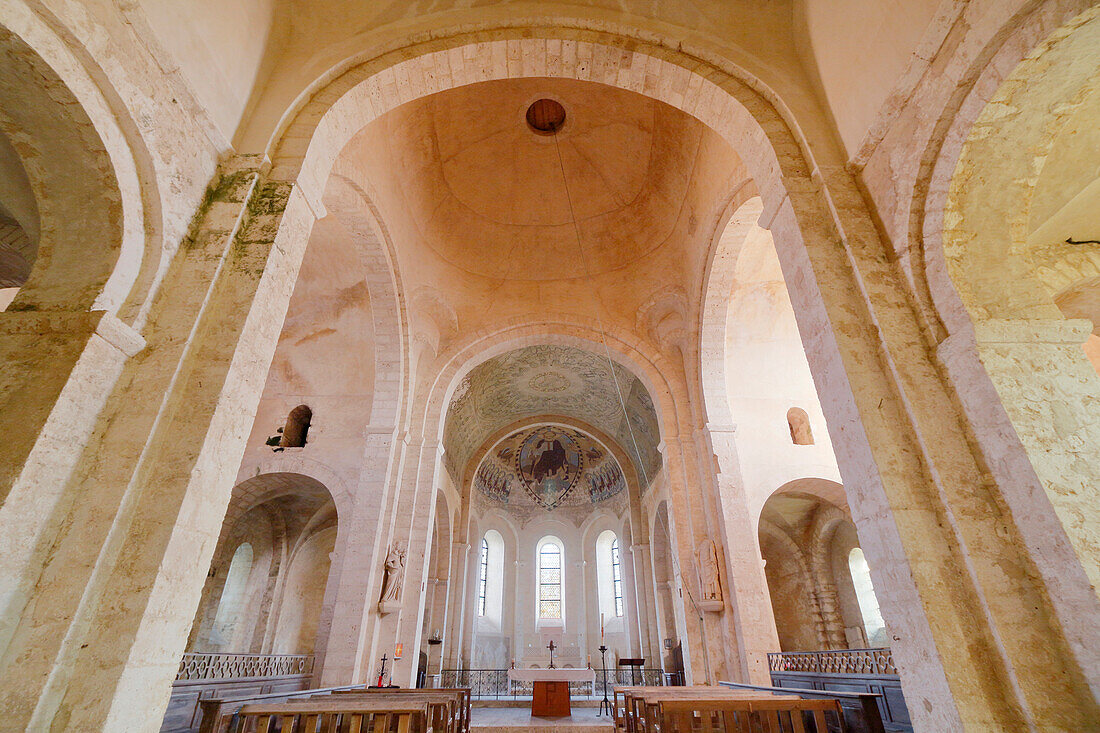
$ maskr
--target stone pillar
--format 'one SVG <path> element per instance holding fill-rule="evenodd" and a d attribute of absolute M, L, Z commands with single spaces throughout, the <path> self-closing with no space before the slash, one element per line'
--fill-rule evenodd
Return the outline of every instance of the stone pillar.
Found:
<path fill-rule="evenodd" d="M 424 607 L 422 595 L 428 572 L 429 549 L 435 521 L 435 478 L 438 471 L 445 470 L 442 465 L 442 447 L 437 444 L 410 443 L 410 450 L 397 499 L 394 538 L 405 543 L 407 553 L 400 611 L 383 617 L 380 627 L 380 637 L 383 650 L 389 641 L 402 644 L 406 651 L 401 660 L 396 660 L 392 667 L 392 683 L 411 687 L 415 682 L 416 666 L 416 652 L 420 647 Z"/>
<path fill-rule="evenodd" d="M 0 659 L 14 633 L 21 613 L 31 595 L 52 535 L 57 531 L 55 513 L 73 499 L 64 490 L 82 450 L 90 441 L 99 413 L 127 361 L 143 348 L 145 339 L 113 316 L 103 312 L 0 312 L 0 380 L 5 386 L 0 392 L 0 414 L 12 416 L 0 449 L 0 560 Z"/>
<path fill-rule="evenodd" d="M 451 571 L 453 580 L 449 585 L 449 602 L 448 627 L 445 631 L 444 646 L 446 651 L 443 664 L 444 668 L 456 669 L 461 666 L 465 635 L 465 627 L 469 604 L 466 592 L 468 585 L 470 544 L 466 542 L 453 542 L 452 547 Z"/>
<path fill-rule="evenodd" d="M 125 364 L 99 415 L 94 432 L 64 487 L 63 520 L 49 537 L 51 552 L 33 557 L 19 575 L 36 577 L 35 593 L 22 608 L 7 608 L 16 628 L 0 670 L 0 698 L 9 726 L 38 730 L 157 731 L 196 608 L 314 216 L 298 188 L 286 183 L 259 182 L 259 172 L 240 166 L 223 174 L 197 219 L 192 234 L 176 254 L 150 310 L 144 333 L 146 348 Z"/>
<path fill-rule="evenodd" d="M 429 586 L 432 590 L 430 598 L 431 610 L 426 627 L 429 637 L 438 629 L 441 635 L 446 633 L 449 610 L 448 600 L 450 582 L 445 578 L 435 578 L 428 581 Z M 443 667 L 444 651 L 443 643 L 438 645 L 428 645 L 428 674 L 440 673 Z"/>
<path fill-rule="evenodd" d="M 318 658 L 321 669 L 321 686 L 335 686 L 367 682 L 368 668 L 369 621 L 374 617 L 382 580 L 382 565 L 387 547 L 380 543 L 382 519 L 386 502 L 389 471 L 387 469 L 393 459 L 394 429 L 380 428 L 368 434 L 363 464 L 351 516 L 346 520 L 347 532 L 342 532 L 342 543 L 337 549 L 341 559 L 339 573 L 334 579 L 337 584 L 328 644 Z"/>
<path fill-rule="evenodd" d="M 926 730 L 1075 729 L 1100 716 L 1091 681 L 1097 679 L 1095 636 L 1086 641 L 1076 620 L 1058 610 L 1058 602 L 1039 574 L 1023 526 L 1036 524 L 1050 511 L 1032 498 L 1021 502 L 1012 484 L 998 485 L 985 467 L 1000 456 L 981 453 L 957 401 L 968 385 L 947 380 L 909 295 L 909 285 L 883 240 L 849 174 L 840 164 L 818 167 L 812 185 L 788 187 L 789 197 L 761 219 L 772 229 L 801 334 L 822 403 L 857 528 L 881 602 L 915 723 Z M 1081 610 L 1095 620 L 1095 590 Z"/>
<path fill-rule="evenodd" d="M 708 425 L 707 430 L 718 464 L 719 473 L 716 477 L 721 507 L 722 530 L 725 547 L 726 570 L 725 577 L 731 587 L 723 589 L 727 595 L 726 601 L 733 614 L 739 644 L 742 680 L 751 684 L 771 685 L 766 654 L 780 650 L 770 595 L 759 545 L 757 529 L 751 513 L 739 466 L 735 427 Z"/>
<path fill-rule="evenodd" d="M 661 645 L 655 606 L 655 600 L 652 596 L 653 584 L 649 543 L 631 543 L 630 552 L 632 578 L 636 604 L 636 623 L 642 654 L 655 666 L 660 667 Z"/>

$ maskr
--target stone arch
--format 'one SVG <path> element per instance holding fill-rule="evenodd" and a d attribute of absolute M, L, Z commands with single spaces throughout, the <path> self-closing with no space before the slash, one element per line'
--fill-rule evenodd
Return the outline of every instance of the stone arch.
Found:
<path fill-rule="evenodd" d="M 1100 567 L 1090 529 L 1100 518 L 1096 504 L 1082 499 L 1097 481 L 1096 462 L 1080 459 L 1080 446 L 1098 443 L 1100 434 L 1094 414 L 1100 381 L 1080 348 L 1091 330 L 1085 322 L 1065 319 L 1054 300 L 1058 290 L 1097 270 L 1094 251 L 1070 251 L 1068 245 L 1029 245 L 1031 201 L 1055 132 L 1081 103 L 1095 65 L 1100 10 L 1093 3 L 1057 0 L 1025 7 L 966 39 L 964 69 L 923 153 L 907 226 L 918 285 L 928 289 L 939 331 L 938 355 L 954 383 L 966 386 L 956 394 L 974 429 L 974 440 L 987 453 L 987 469 L 1002 491 L 1006 526 L 1017 527 L 1049 592 L 1049 603 L 1066 630 L 1066 641 L 1090 681 L 1094 700 L 1100 659 L 1093 637 L 1082 629 L 1096 625 L 1100 615 L 1095 589 L 1100 582 Z M 992 283 L 1002 284 L 994 296 Z"/>
<path fill-rule="evenodd" d="M 994 529 L 988 510 L 998 502 L 996 490 L 961 491 L 981 483 L 981 460 L 965 437 L 954 402 L 924 348 L 921 321 L 904 295 L 904 283 L 896 262 L 882 256 L 882 239 L 856 185 L 835 158 L 815 162 L 792 121 L 766 89 L 741 73 L 677 51 L 599 31 L 580 32 L 572 28 L 525 30 L 508 28 L 438 38 L 334 72 L 297 111 L 271 143 L 272 180 L 294 190 L 289 226 L 277 235 L 291 237 L 307 216 L 306 207 L 321 212 L 320 191 L 343 142 L 366 122 L 399 103 L 461 83 L 514 76 L 575 74 L 584 80 L 622 86 L 679 107 L 707 123 L 733 145 L 752 174 L 764 204 L 763 222 L 775 235 L 785 276 L 800 286 L 793 291 L 800 331 L 814 335 L 810 350 L 815 377 L 837 423 L 847 425 L 842 461 L 867 481 L 853 487 L 864 517 L 875 522 L 879 573 L 890 580 L 888 613 L 911 631 L 906 644 L 896 649 L 902 672 L 922 679 L 940 704 L 918 713 L 929 724 L 958 728 L 960 716 L 983 725 L 990 720 L 1015 721 L 1028 717 L 1015 702 L 1032 687 L 1014 683 L 1013 674 L 1047 680 L 1045 661 L 999 648 L 994 627 L 1007 618 L 1022 618 L 1051 639 L 1067 635 L 1044 609 L 1043 589 L 1025 578 L 1011 590 L 999 584 L 999 564 L 1027 562 L 1028 545 Z M 683 387 L 669 436 L 671 486 L 680 493 L 697 478 L 695 447 L 682 437 L 699 428 Z M 412 436 L 429 441 L 441 425 L 435 385 L 418 391 Z M 949 642 L 961 619 L 976 614 L 990 620 L 971 645 Z M 1004 656 L 1004 665 L 989 670 L 989 684 L 979 690 L 969 683 L 970 670 L 987 654 Z M 910 561 L 952 578 L 966 578 L 965 588 L 947 599 L 947 584 L 907 571 Z M 871 457 L 893 451 L 901 461 L 882 471 Z M 915 500 L 917 508 L 904 522 L 889 507 Z M 1075 636 L 1073 650 L 1089 655 L 1089 641 Z M 858 369 L 861 380 L 853 391 L 847 370 Z M 693 524 L 705 524 L 706 512 L 695 512 Z M 965 707 L 952 704 L 954 694 L 969 699 Z M 966 521 L 944 522 L 945 515 L 963 516 Z M 982 564 L 969 561 L 971 551 L 983 556 Z M 986 603 L 985 595 L 998 595 L 998 603 Z M 944 541 L 923 541 L 929 532 Z M 943 435 L 930 443 L 925 434 Z"/>
<path fill-rule="evenodd" d="M 249 580 L 246 628 L 240 629 L 232 639 L 243 648 L 217 650 L 244 652 L 269 652 L 277 649 L 279 639 L 285 642 L 291 637 L 282 618 L 285 604 L 293 601 L 296 591 L 287 587 L 288 574 L 296 567 L 302 581 L 301 563 L 295 564 L 295 558 L 301 550 L 324 534 L 324 547 L 335 543 L 339 511 L 327 486 L 316 478 L 298 473 L 260 473 L 242 481 L 234 488 L 202 595 L 188 648 L 206 651 L 216 619 L 217 599 L 221 597 L 230 557 L 242 542 L 251 542 L 255 555 L 255 567 Z M 312 620 L 306 625 L 312 651 L 321 649 L 327 633 L 326 599 L 321 585 L 320 590 L 311 594 L 307 608 L 298 603 Z M 331 547 L 320 555 L 313 551 L 314 558 L 327 564 Z M 318 582 L 329 580 L 330 572 Z"/>
<path fill-rule="evenodd" d="M 837 585 L 830 563 L 829 544 L 838 526 L 843 523 L 852 521 L 845 513 L 831 504 L 822 503 L 815 512 L 810 539 L 810 561 L 828 645 L 832 649 L 842 649 L 847 647 L 844 631 L 844 624 L 840 614 Z"/>
<path fill-rule="evenodd" d="M 149 162 L 139 157 L 145 152 L 139 136 L 130 134 L 130 116 L 113 103 L 62 40 L 38 17 L 22 5 L 9 3 L 0 12 L 0 44 L 6 47 L 0 128 L 11 140 L 19 154 L 37 204 L 37 253 L 30 274 L 8 310 L 104 310 L 133 320 L 160 265 L 161 253 L 153 249 L 158 241 L 159 210 Z"/>
<path fill-rule="evenodd" d="M 784 553 L 784 558 L 793 563 L 802 587 L 805 591 L 808 604 L 811 611 L 809 621 L 813 626 L 818 648 L 829 648 L 826 626 L 814 581 L 814 576 L 809 563 L 802 549 L 782 528 L 766 520 L 759 522 L 759 532 L 762 546 L 764 536 L 775 542 Z M 777 623 L 777 627 L 784 626 Z"/>
<path fill-rule="evenodd" d="M 385 224 L 368 195 L 351 178 L 335 173 L 325 193 L 326 209 L 343 223 L 354 236 L 361 249 L 374 324 L 375 359 L 374 382 L 374 396 L 371 407 L 370 424 L 374 426 L 398 425 L 405 405 L 409 370 L 409 328 L 406 300 L 392 242 Z"/>
<path fill-rule="evenodd" d="M 708 422 L 716 426 L 733 426 L 734 420 L 727 393 L 726 365 L 727 361 L 726 341 L 729 297 L 736 280 L 736 264 L 742 245 L 762 214 L 764 204 L 760 198 L 751 195 L 753 188 L 748 186 L 735 196 L 728 209 L 727 214 L 716 229 L 716 239 L 711 248 L 704 280 L 705 287 L 700 327 L 700 385 Z"/>

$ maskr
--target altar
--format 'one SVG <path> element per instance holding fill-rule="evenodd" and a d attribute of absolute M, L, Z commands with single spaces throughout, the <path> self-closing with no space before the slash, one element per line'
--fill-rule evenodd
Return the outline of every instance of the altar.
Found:
<path fill-rule="evenodd" d="M 547 669 L 509 669 L 508 674 L 510 682 L 529 682 L 533 684 L 533 693 L 531 711 L 532 716 L 547 717 L 570 716 L 571 712 L 569 682 L 588 682 L 594 692 L 596 679 L 594 670 L 587 668 L 575 669 L 571 668 Z"/>

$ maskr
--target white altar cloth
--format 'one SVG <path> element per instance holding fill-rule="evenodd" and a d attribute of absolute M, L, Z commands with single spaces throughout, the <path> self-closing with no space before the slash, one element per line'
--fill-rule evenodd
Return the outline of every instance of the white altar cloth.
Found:
<path fill-rule="evenodd" d="M 596 678 L 594 670 L 586 668 L 557 668 L 553 669 L 508 669 L 509 680 L 522 682 L 549 681 L 586 682 L 594 684 Z"/>

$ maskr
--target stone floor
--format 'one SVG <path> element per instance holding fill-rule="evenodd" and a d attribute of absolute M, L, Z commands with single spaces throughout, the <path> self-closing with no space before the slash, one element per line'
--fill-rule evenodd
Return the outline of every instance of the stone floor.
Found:
<path fill-rule="evenodd" d="M 557 718 L 540 718 L 531 716 L 529 707 L 523 707 L 475 707 L 472 712 L 471 725 L 471 733 L 517 733 L 534 729 L 547 733 L 554 730 L 563 733 L 611 733 L 614 728 L 612 720 L 608 715 L 598 716 L 598 708 L 573 706 L 571 717 Z"/>

